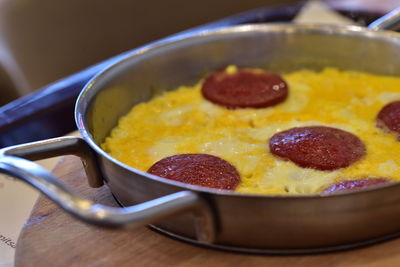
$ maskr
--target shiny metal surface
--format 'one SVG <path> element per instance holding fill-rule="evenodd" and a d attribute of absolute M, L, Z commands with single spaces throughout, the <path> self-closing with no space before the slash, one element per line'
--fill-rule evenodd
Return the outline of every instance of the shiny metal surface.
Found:
<path fill-rule="evenodd" d="M 126 228 L 148 224 L 166 217 L 184 212 L 193 213 L 195 217 L 195 224 L 196 236 L 199 242 L 209 243 L 213 241 L 214 235 L 214 218 L 205 201 L 196 193 L 189 191 L 182 191 L 167 195 L 136 205 L 124 208 L 110 207 L 94 203 L 79 196 L 70 188 L 45 169 L 38 165 L 23 158 L 28 158 L 33 160 L 68 154 L 74 154 L 81 156 L 90 184 L 96 187 L 102 185 L 101 175 L 99 171 L 96 156 L 91 149 L 80 137 L 65 137 L 15 146 L 0 150 L 0 172 L 10 175 L 31 185 L 43 193 L 71 215 L 85 222 L 100 226 L 114 228 Z"/>
<path fill-rule="evenodd" d="M 368 28 L 374 30 L 393 30 L 395 31 L 400 29 L 400 8 L 397 8 L 384 16 L 378 19 L 369 25 Z"/>
<path fill-rule="evenodd" d="M 76 110 L 76 119 L 83 137 L 99 155 L 104 177 L 112 191 L 123 205 L 132 205 L 155 197 L 184 189 L 195 191 L 204 195 L 212 204 L 217 214 L 218 231 L 214 245 L 227 248 L 261 251 L 321 251 L 364 243 L 385 236 L 400 232 L 400 185 L 394 185 L 356 193 L 331 196 L 310 195 L 306 196 L 264 196 L 240 194 L 187 185 L 153 176 L 134 169 L 112 158 L 101 149 L 99 145 L 117 123 L 118 119 L 134 105 L 147 100 L 161 91 L 173 89 L 180 85 L 193 84 L 208 72 L 233 64 L 243 67 L 259 67 L 281 72 L 286 72 L 303 68 L 320 69 L 326 66 L 363 71 L 380 74 L 400 75 L 400 62 L 392 60 L 399 56 L 400 35 L 392 32 L 378 32 L 359 27 L 347 27 L 281 24 L 246 25 L 201 32 L 191 36 L 184 36 L 138 50 L 124 60 L 108 69 L 90 82 L 80 96 Z M 194 239 L 188 218 L 178 217 L 157 223 L 156 227 L 187 239 Z"/>
<path fill-rule="evenodd" d="M 103 185 L 103 181 L 101 178 L 101 172 L 97 163 L 97 158 L 94 152 L 82 138 L 74 137 L 63 137 L 61 138 L 57 138 L 15 146 L 10 147 L 0 150 L 0 156 L 9 156 L 25 158 L 31 160 L 39 160 L 69 154 L 80 157 L 87 176 L 89 185 L 92 187 L 99 187 Z"/>
<path fill-rule="evenodd" d="M 248 251 L 325 251 L 330 248 L 350 247 L 354 244 L 364 243 L 400 232 L 400 185 L 396 184 L 359 192 L 333 195 L 267 196 L 244 194 L 189 185 L 154 176 L 137 170 L 117 161 L 101 149 L 100 145 L 121 116 L 135 104 L 148 100 L 157 93 L 173 89 L 182 84 L 193 84 L 208 72 L 233 64 L 243 67 L 260 67 L 279 72 L 287 72 L 303 68 L 320 69 L 326 66 L 363 71 L 379 74 L 400 75 L 400 62 L 396 60 L 400 52 L 400 34 L 389 32 L 378 32 L 358 27 L 319 26 L 315 25 L 270 24 L 266 25 L 245 25 L 182 35 L 137 50 L 93 79 L 85 88 L 78 99 L 75 114 L 78 127 L 85 141 L 96 154 L 102 177 L 118 200 L 125 206 L 139 205 L 131 209 L 137 209 L 144 202 L 146 212 L 126 215 L 106 216 L 105 224 L 127 223 L 131 220 L 135 223 L 146 223 L 157 220 L 156 227 L 188 240 L 200 239 L 205 242 L 213 242 L 213 246 Z M 62 207 L 83 220 L 101 225 L 100 216 L 96 215 L 99 206 L 83 201 L 89 208 L 81 210 L 74 194 L 58 183 L 52 175 L 14 156 L 25 156 L 32 154 L 45 155 L 28 146 L 10 150 L 10 155 L 4 151 L 0 161 L 0 170 L 13 175 L 30 183 L 46 193 Z M 107 207 L 100 207 L 103 213 L 112 214 L 128 212 L 131 208 L 111 212 Z M 195 219 L 188 211 L 163 220 L 165 216 L 194 209 Z M 203 226 L 200 234 L 193 225 Z M 200 224 L 193 223 L 199 217 Z"/>

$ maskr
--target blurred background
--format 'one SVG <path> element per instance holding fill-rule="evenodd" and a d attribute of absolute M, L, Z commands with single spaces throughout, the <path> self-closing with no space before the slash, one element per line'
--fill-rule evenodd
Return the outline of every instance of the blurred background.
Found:
<path fill-rule="evenodd" d="M 258 0 L 236 1 L 221 0 L 215 1 L 206 0 L 200 1 L 172 0 L 164 1 L 106 0 L 76 0 L 62 1 L 44 0 L 40 1 L 18 0 L 0 2 L 0 87 L 1 93 L 0 106 L 16 98 L 105 59 L 144 44 L 184 30 L 235 14 L 249 10 L 266 6 L 281 5 L 300 1 L 288 0 Z"/>

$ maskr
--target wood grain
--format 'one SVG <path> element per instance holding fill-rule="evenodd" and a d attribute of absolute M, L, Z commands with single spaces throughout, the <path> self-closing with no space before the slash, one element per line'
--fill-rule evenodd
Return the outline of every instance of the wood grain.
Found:
<path fill-rule="evenodd" d="M 16 266 L 158 266 L 252 266 L 364 266 L 396 266 L 400 264 L 400 239 L 393 240 L 367 247 L 342 252 L 300 256 L 278 256 L 252 255 L 226 252 L 199 247 L 169 238 L 146 227 L 141 227 L 130 231 L 114 230 L 105 230 L 84 224 L 74 219 L 62 211 L 45 197 L 40 197 L 34 208 L 32 213 L 21 234 L 17 245 L 15 262 Z M 63 158 L 56 167 L 54 171 L 60 178 L 77 189 L 83 196 L 100 203 L 117 206 L 107 187 L 96 189 L 89 188 L 86 183 L 86 179 L 79 160 L 71 155 Z"/>

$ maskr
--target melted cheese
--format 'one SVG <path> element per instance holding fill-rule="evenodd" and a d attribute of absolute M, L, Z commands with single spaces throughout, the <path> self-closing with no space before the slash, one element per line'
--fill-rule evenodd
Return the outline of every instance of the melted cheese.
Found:
<path fill-rule="evenodd" d="M 385 133 L 376 127 L 375 117 L 381 108 L 388 102 L 400 99 L 400 78 L 375 75 L 351 71 L 340 71 L 331 67 L 319 72 L 303 70 L 283 75 L 289 86 L 289 96 L 282 104 L 262 109 L 243 109 L 229 110 L 209 102 L 201 97 L 201 82 L 193 86 L 183 86 L 172 92 L 166 92 L 148 102 L 137 105 L 127 115 L 120 119 L 119 123 L 102 145 L 103 149 L 117 159 L 144 172 L 157 161 L 165 157 L 183 153 L 206 153 L 218 156 L 228 161 L 237 168 L 241 176 L 241 183 L 235 191 L 239 192 L 263 194 L 304 194 L 317 193 L 323 188 L 336 181 L 369 177 L 386 177 L 400 182 L 400 143 L 393 134 Z M 295 126 L 324 125 L 339 128 L 357 135 L 366 144 L 367 154 L 361 160 L 346 168 L 333 171 L 321 171 L 299 167 L 291 162 L 282 160 L 269 153 L 268 140 L 274 134 Z M 234 72 L 236 68 L 228 67 L 229 71 Z"/>

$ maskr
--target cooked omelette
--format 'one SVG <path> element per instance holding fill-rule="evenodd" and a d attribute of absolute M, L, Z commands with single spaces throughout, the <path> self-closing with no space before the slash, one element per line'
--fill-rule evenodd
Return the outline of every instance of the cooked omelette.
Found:
<path fill-rule="evenodd" d="M 395 181 L 400 181 L 400 143 L 394 134 L 387 133 L 376 127 L 376 117 L 381 108 L 389 102 L 400 99 L 400 77 L 381 76 L 353 71 L 344 71 L 333 68 L 327 68 L 321 71 L 301 70 L 281 75 L 289 86 L 289 97 L 283 102 L 275 106 L 259 109 L 246 108 L 242 109 L 228 109 L 214 104 L 204 99 L 201 93 L 201 81 L 193 86 L 182 86 L 173 91 L 165 92 L 149 101 L 135 105 L 128 114 L 121 118 L 117 126 L 102 145 L 103 149 L 121 162 L 146 172 L 155 162 L 172 155 L 188 153 L 204 153 L 217 156 L 229 162 L 236 167 L 241 177 L 241 181 L 235 192 L 262 194 L 307 194 L 318 193 L 329 185 L 338 181 L 368 178 L 385 177 Z M 323 171 L 300 167 L 289 161 L 285 161 L 271 154 L 269 150 L 268 141 L 271 136 L 278 132 L 295 127 L 323 125 L 342 129 L 356 135 L 366 144 L 366 155 L 360 160 L 345 168 L 329 171 Z M 236 67 L 228 66 L 227 72 L 235 72 Z"/>

